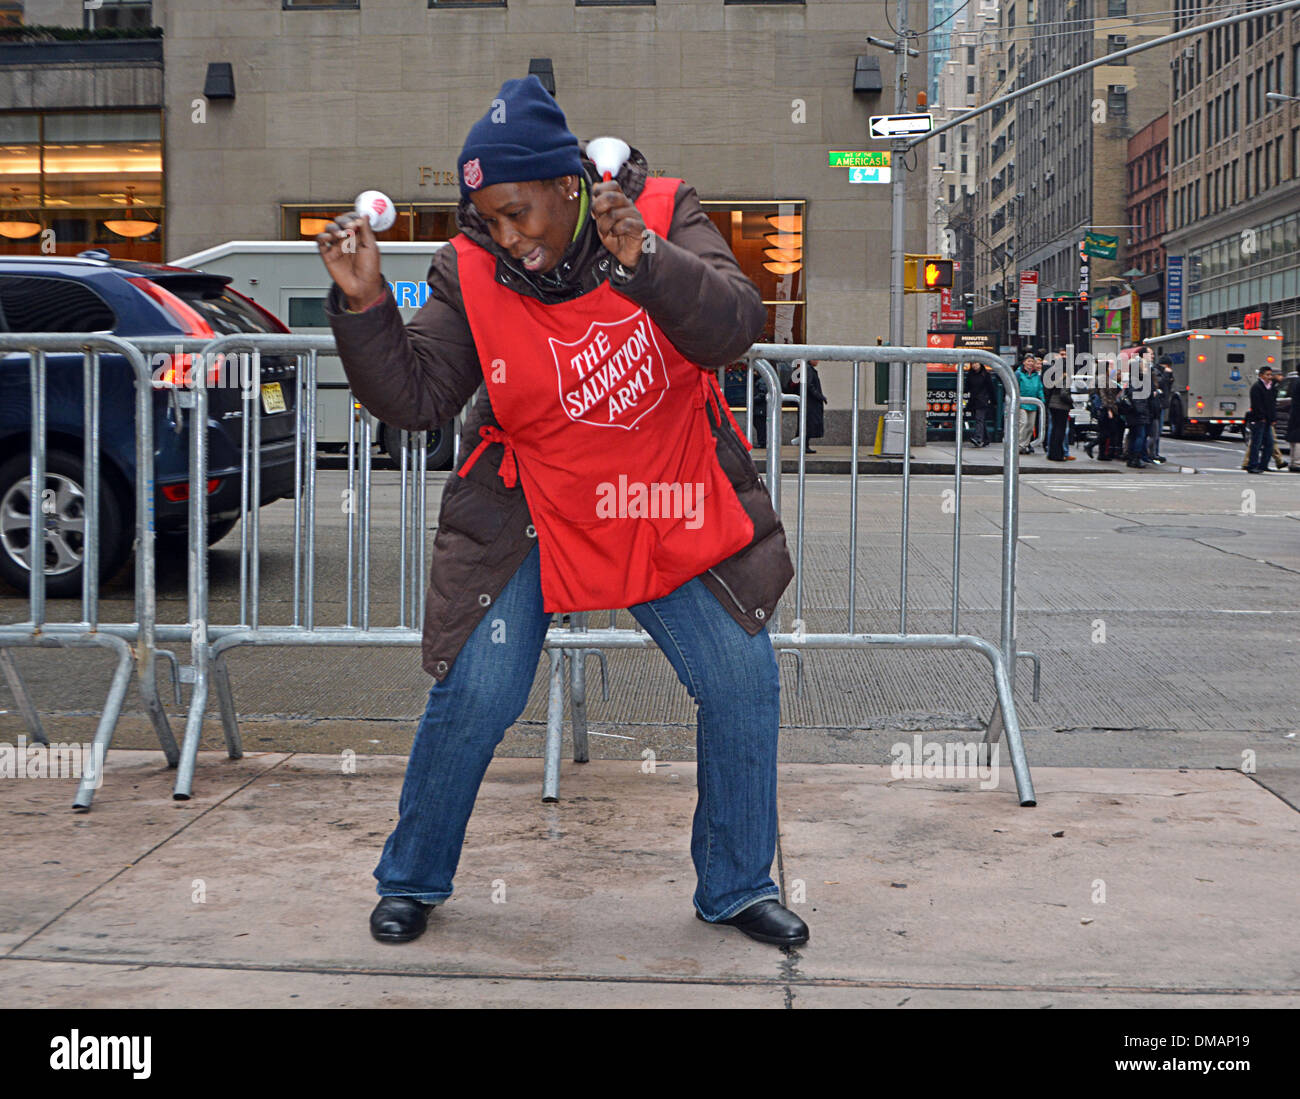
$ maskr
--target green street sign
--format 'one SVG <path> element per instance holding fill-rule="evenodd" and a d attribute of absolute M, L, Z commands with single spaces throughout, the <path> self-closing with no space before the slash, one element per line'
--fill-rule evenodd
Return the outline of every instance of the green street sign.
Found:
<path fill-rule="evenodd" d="M 870 151 L 841 151 L 829 151 L 829 167 L 852 167 L 889 168 L 891 164 L 891 155 L 889 151 L 874 150 Z"/>
<path fill-rule="evenodd" d="M 1090 233 L 1085 235 L 1083 251 L 1086 254 L 1101 258 L 1113 259 L 1117 257 L 1118 241 L 1118 236 Z"/>

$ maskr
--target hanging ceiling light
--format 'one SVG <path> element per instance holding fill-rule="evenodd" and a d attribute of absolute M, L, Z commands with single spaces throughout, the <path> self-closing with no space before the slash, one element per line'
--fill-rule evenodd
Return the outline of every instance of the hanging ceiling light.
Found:
<path fill-rule="evenodd" d="M 28 213 L 21 208 L 21 188 L 12 186 L 14 207 L 11 211 L 0 213 L 0 236 L 10 239 L 18 240 L 27 239 L 40 233 L 42 228 L 38 221 L 26 220 L 20 215 Z"/>
<path fill-rule="evenodd" d="M 797 262 L 801 260 L 801 249 L 796 249 L 769 248 L 764 250 L 764 255 L 772 260 L 780 262 Z"/>
<path fill-rule="evenodd" d="M 779 214 L 777 215 L 769 215 L 766 220 L 774 228 L 782 232 L 799 233 L 802 229 L 802 214 Z"/>
<path fill-rule="evenodd" d="M 800 270 L 802 265 L 796 262 L 788 262 L 770 261 L 763 264 L 764 268 L 778 275 L 787 275 L 792 274 Z"/>
<path fill-rule="evenodd" d="M 796 233 L 782 233 L 767 234 L 764 239 L 769 246 L 788 250 L 802 248 L 802 234 Z"/>
<path fill-rule="evenodd" d="M 146 217 L 136 219 L 132 214 L 134 202 L 134 187 L 128 186 L 126 190 L 126 209 L 123 219 L 105 220 L 102 225 L 117 235 L 133 239 L 141 238 L 149 235 L 159 228 L 159 222 L 151 220 Z"/>

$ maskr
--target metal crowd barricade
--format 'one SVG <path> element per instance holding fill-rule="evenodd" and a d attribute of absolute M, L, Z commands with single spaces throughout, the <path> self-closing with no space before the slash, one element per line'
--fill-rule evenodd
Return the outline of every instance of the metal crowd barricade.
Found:
<path fill-rule="evenodd" d="M 142 699 L 169 765 L 177 765 L 179 753 L 157 690 L 157 659 L 162 653 L 156 648 L 156 620 L 153 392 L 149 364 L 139 349 L 130 342 L 110 335 L 0 334 L 0 354 L 27 353 L 31 412 L 28 567 L 29 571 L 29 618 L 26 622 L 0 626 L 0 665 L 32 739 L 43 746 L 49 743 L 30 693 L 9 651 L 16 648 L 105 647 L 117 657 L 111 684 L 94 736 L 89 763 L 83 762 L 81 779 L 72 807 L 88 810 L 101 778 L 95 764 L 106 754 L 123 707 L 134 663 Z M 48 354 L 75 353 L 82 357 L 83 415 L 83 486 L 81 619 L 75 622 L 51 622 L 48 618 L 44 557 L 47 539 L 45 500 L 48 450 Z M 101 622 L 99 582 L 100 546 L 99 505 L 102 480 L 101 428 L 102 354 L 122 355 L 133 375 L 136 425 L 135 474 L 135 622 Z M 40 567 L 32 567 L 39 554 Z"/>
<path fill-rule="evenodd" d="M 1038 699 L 1040 668 L 1036 653 L 1017 651 L 1015 595 L 1019 470 L 1016 426 L 1020 401 L 1015 372 L 999 357 L 984 351 L 830 345 L 753 345 L 745 357 L 768 385 L 767 487 L 778 515 L 782 514 L 782 479 L 779 448 L 779 384 L 771 364 L 775 360 L 794 360 L 798 391 L 799 439 L 806 437 L 807 361 L 851 363 L 850 515 L 848 612 L 845 633 L 808 633 L 803 626 L 804 543 L 807 484 L 804 447 L 798 447 L 797 502 L 794 536 L 794 631 L 780 632 L 781 605 L 767 626 L 778 653 L 818 649 L 861 649 L 872 648 L 966 650 L 984 656 L 992 669 L 996 699 L 984 736 L 987 753 L 1005 732 L 1020 805 L 1036 805 L 1030 770 L 1024 752 L 1014 698 L 1016 660 L 1021 658 L 1033 661 L 1033 698 Z M 899 462 L 902 480 L 899 626 L 897 634 L 859 634 L 856 609 L 861 367 L 862 363 L 914 363 L 949 362 L 958 365 L 956 403 L 962 408 L 964 377 L 960 365 L 982 361 L 999 375 L 1009 396 L 1004 403 L 1002 524 L 998 644 L 960 630 L 960 586 L 963 417 L 957 416 L 954 480 L 952 597 L 949 633 L 915 633 L 908 631 L 908 573 L 911 477 L 911 369 L 906 370 L 904 456 Z M 557 797 L 561 736 L 561 674 L 557 649 L 646 648 L 651 640 L 644 633 L 615 629 L 579 631 L 547 639 L 552 654 L 544 792 L 547 801 Z M 585 710 L 570 705 L 576 761 L 586 759 Z M 748 403 L 752 408 L 752 374 L 747 382 Z M 752 412 L 746 412 L 746 432 L 752 424 Z"/>
<path fill-rule="evenodd" d="M 992 666 L 996 702 L 985 739 L 991 746 L 1005 730 L 1020 803 L 1034 805 L 1033 787 L 1023 749 L 1013 696 L 1018 656 L 1015 638 L 1015 566 L 1018 468 L 1015 425 L 1019 400 L 1014 372 L 988 352 L 870 346 L 755 345 L 745 355 L 752 371 L 767 387 L 768 440 L 765 483 L 779 515 L 783 507 L 780 441 L 781 388 L 772 360 L 794 360 L 799 367 L 799 436 L 806 435 L 807 360 L 851 363 L 853 388 L 850 483 L 850 562 L 847 622 L 842 633 L 808 633 L 803 626 L 805 514 L 808 482 L 800 446 L 794 538 L 793 631 L 782 633 L 780 606 L 768 625 L 775 648 L 802 658 L 803 650 L 884 648 L 965 650 L 981 654 Z M 399 495 L 400 527 L 398 625 L 381 627 L 371 623 L 372 420 L 364 413 L 354 418 L 348 445 L 347 594 L 343 624 L 319 625 L 316 620 L 316 368 L 319 355 L 334 352 L 333 338 L 238 333 L 205 341 L 150 338 L 130 344 L 106 338 L 77 338 L 72 345 L 121 351 L 146 383 L 140 407 L 148 401 L 146 353 L 183 351 L 200 355 L 192 388 L 176 390 L 175 399 L 192 424 L 208 424 L 208 364 L 236 355 L 247 368 L 243 386 L 241 497 L 247 516 L 241 532 L 239 621 L 216 624 L 210 618 L 207 544 L 208 431 L 189 432 L 189 579 L 186 623 L 157 625 L 153 614 L 152 477 L 140 479 L 137 507 L 142 554 L 137 563 L 138 624 L 97 627 L 91 619 L 98 601 L 92 578 L 85 594 L 88 622 L 52 631 L 44 627 L 43 584 L 34 585 L 32 623 L 0 635 L 0 644 L 34 644 L 39 636 L 69 643 L 95 630 L 111 645 L 136 640 L 142 686 L 156 698 L 156 641 L 189 642 L 192 662 L 177 677 L 193 684 L 182 747 L 178 756 L 160 706 L 151 706 L 168 759 L 179 767 L 173 797 L 190 798 L 206 706 L 215 692 L 228 754 L 237 759 L 243 751 L 225 657 L 236 646 L 419 646 L 427 561 L 427 455 L 423 432 L 404 437 Z M 957 427 L 951 629 L 945 633 L 913 633 L 907 628 L 911 418 L 906 419 L 902 481 L 899 627 L 896 634 L 857 633 L 857 557 L 861 363 L 892 362 L 984 362 L 1000 375 L 1011 398 L 1004 407 L 1000 636 L 997 643 L 959 631 L 962 423 Z M 261 355 L 293 355 L 297 357 L 292 623 L 266 626 L 260 615 Z M 562 736 L 565 653 L 569 654 L 569 693 L 575 760 L 588 758 L 585 654 L 653 646 L 644 631 L 615 628 L 612 610 L 609 627 L 591 628 L 588 614 L 571 614 L 570 629 L 551 628 L 544 643 L 550 662 L 543 798 L 557 799 Z M 101 724 L 106 744 L 121 703 L 114 694 Z M 152 461 L 152 443 L 143 433 L 139 442 L 141 461 Z M 5 346 L 47 337 L 9 337 Z M 961 403 L 962 372 L 958 371 L 957 401 Z M 10 676 L 12 661 L 0 665 Z"/>

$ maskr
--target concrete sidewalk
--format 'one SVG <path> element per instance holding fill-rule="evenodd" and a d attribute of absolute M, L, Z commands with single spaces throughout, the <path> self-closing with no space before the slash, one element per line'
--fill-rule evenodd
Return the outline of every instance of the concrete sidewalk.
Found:
<path fill-rule="evenodd" d="M 394 820 L 405 759 L 359 755 L 349 775 L 336 755 L 253 753 L 236 762 L 212 751 L 201 754 L 194 801 L 171 800 L 173 777 L 158 752 L 113 750 L 92 813 L 72 813 L 73 780 L 8 780 L 2 785 L 8 837 L 0 871 L 0 1003 L 7 1007 L 731 1006 L 736 1007 L 929 1006 L 1300 1006 L 1293 904 L 1300 863 L 1300 817 L 1247 775 L 1230 771 L 1036 768 L 1039 807 L 1018 808 L 1008 766 L 997 790 L 979 790 L 977 780 L 893 779 L 887 765 L 781 764 L 781 840 L 775 872 L 789 902 L 811 925 L 811 943 L 789 954 L 693 918 L 689 829 L 695 798 L 693 763 L 663 763 L 646 775 L 635 760 L 565 764 L 559 804 L 540 804 L 540 759 L 496 759 L 489 771 L 469 831 L 453 900 L 433 914 L 425 937 L 400 947 L 376 943 L 367 932 L 375 861 Z"/>

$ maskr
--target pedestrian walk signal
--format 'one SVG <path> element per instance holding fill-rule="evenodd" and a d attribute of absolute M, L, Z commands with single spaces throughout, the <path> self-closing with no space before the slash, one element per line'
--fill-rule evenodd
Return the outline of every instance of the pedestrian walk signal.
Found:
<path fill-rule="evenodd" d="M 943 258 L 939 256 L 919 255 L 905 255 L 904 290 L 909 293 L 936 293 L 942 289 L 953 287 L 953 260 Z"/>

